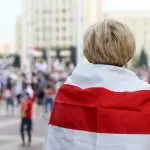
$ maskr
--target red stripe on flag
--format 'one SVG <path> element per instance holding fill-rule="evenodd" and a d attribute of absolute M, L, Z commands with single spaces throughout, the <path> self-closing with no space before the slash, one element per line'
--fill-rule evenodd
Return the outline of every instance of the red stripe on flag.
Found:
<path fill-rule="evenodd" d="M 81 89 L 81 88 L 69 85 L 63 85 L 60 89 L 56 97 L 54 106 L 51 118 L 49 123 L 56 126 L 71 129 L 80 130 L 99 133 L 103 133 L 134 134 L 150 134 L 150 91 L 123 92 L 115 92 L 102 88 L 95 88 Z"/>

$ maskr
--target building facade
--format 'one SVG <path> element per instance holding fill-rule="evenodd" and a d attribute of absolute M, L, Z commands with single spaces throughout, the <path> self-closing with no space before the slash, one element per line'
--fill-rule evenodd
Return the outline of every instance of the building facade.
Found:
<path fill-rule="evenodd" d="M 37 48 L 41 48 L 50 49 L 50 41 L 50 23 L 49 18 L 50 14 L 48 9 L 46 8 L 50 8 L 50 4 L 49 1 L 51 0 L 23 0 L 22 3 L 22 36 L 23 34 L 22 43 L 22 55 L 21 53 L 22 59 L 22 68 L 26 67 L 28 72 L 32 69 L 30 68 L 32 63 L 31 61 L 34 54 L 33 54 L 33 50 L 36 50 Z M 37 51 L 34 51 L 35 52 Z"/>
<path fill-rule="evenodd" d="M 102 2 L 101 0 L 23 0 L 22 4 L 23 10 L 22 14 L 22 18 L 23 26 L 22 24 L 23 38 L 23 44 L 22 61 L 26 63 L 30 56 L 30 51 L 33 49 L 44 49 L 52 54 L 50 55 L 55 55 L 57 48 L 61 49 L 61 53 L 64 55 L 68 55 L 65 50 L 71 47 L 75 47 L 77 49 L 76 53 L 78 62 L 83 59 L 82 49 L 83 49 L 82 43 L 83 39 L 83 34 L 85 30 L 90 25 L 101 18 Z"/>

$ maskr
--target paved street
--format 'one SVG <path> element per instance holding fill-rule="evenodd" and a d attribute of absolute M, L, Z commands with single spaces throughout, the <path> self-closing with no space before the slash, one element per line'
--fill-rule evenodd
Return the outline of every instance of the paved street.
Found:
<path fill-rule="evenodd" d="M 20 146 L 21 142 L 19 135 L 20 122 L 20 118 L 18 116 L 17 118 L 17 113 L 16 114 L 14 117 L 6 117 L 5 111 L 1 108 L 0 115 L 0 150 L 42 150 L 43 143 L 47 127 L 47 122 L 48 122 L 45 118 L 41 117 L 34 117 L 33 132 L 33 141 L 31 147 L 25 147 L 23 148 Z M 17 111 L 17 109 L 16 108 L 16 113 Z"/>

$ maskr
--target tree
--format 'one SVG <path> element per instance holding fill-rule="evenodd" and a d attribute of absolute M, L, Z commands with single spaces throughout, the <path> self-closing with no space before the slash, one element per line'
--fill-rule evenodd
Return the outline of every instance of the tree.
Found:
<path fill-rule="evenodd" d="M 20 57 L 17 53 L 16 55 L 15 53 L 14 58 L 13 66 L 16 67 L 20 68 L 21 64 L 20 59 Z"/>
<path fill-rule="evenodd" d="M 143 48 L 139 57 L 138 63 L 138 67 L 148 67 L 148 56 L 144 49 L 145 48 Z"/>
<path fill-rule="evenodd" d="M 42 56 L 43 60 L 47 62 L 48 60 L 48 56 L 46 55 L 48 55 L 46 50 L 42 50 Z"/>

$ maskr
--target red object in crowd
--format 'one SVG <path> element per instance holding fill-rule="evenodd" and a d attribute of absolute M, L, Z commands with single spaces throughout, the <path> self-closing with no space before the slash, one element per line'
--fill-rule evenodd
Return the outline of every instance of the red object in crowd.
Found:
<path fill-rule="evenodd" d="M 30 99 L 26 101 L 21 104 L 21 112 L 22 116 L 20 117 L 28 119 L 32 119 L 32 111 L 33 101 Z"/>

